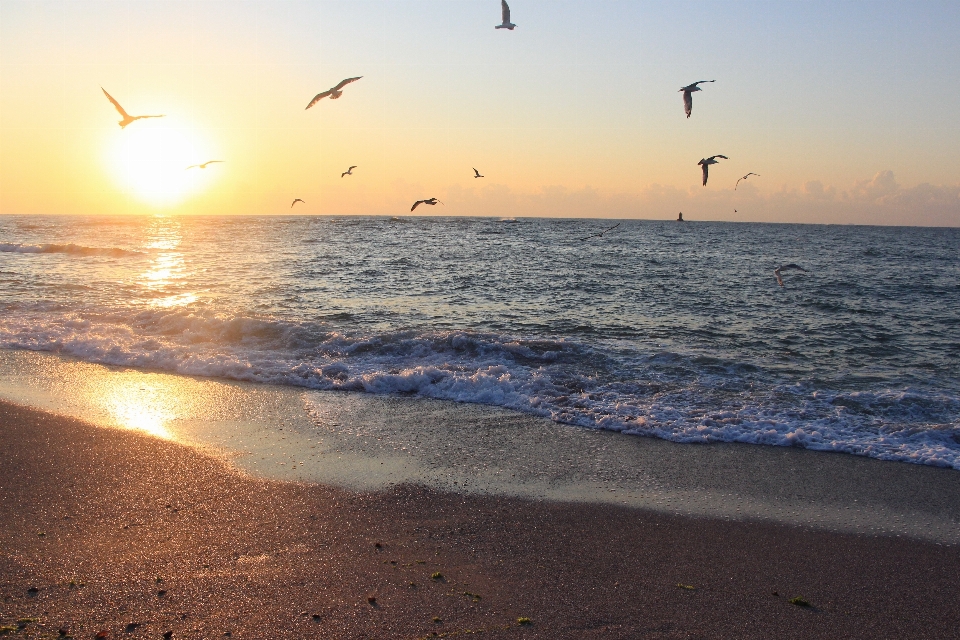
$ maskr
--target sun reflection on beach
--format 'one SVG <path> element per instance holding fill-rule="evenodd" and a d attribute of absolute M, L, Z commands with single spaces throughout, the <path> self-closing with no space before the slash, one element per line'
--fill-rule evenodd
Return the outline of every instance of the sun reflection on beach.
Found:
<path fill-rule="evenodd" d="M 140 284 L 148 291 L 150 305 L 167 308 L 188 305 L 197 300 L 198 296 L 192 292 L 174 292 L 185 283 L 190 273 L 179 247 L 182 241 L 182 224 L 179 220 L 164 216 L 157 216 L 146 232 L 148 236 L 143 247 L 157 252 L 148 269 L 140 275 Z"/>

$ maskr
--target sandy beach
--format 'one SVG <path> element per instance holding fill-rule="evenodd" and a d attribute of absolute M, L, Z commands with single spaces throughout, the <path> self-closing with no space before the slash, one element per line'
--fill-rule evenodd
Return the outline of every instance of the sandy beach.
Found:
<path fill-rule="evenodd" d="M 404 485 L 380 492 L 354 492 L 330 486 L 256 479 L 194 449 L 132 432 L 101 427 L 3 402 L 0 406 L 0 436 L 5 462 L 0 467 L 0 620 L 13 637 L 56 637 L 60 629 L 76 638 L 110 637 L 239 638 L 413 638 L 432 637 L 603 638 L 945 638 L 960 628 L 956 599 L 960 559 L 959 547 L 900 537 L 845 534 L 776 524 L 687 517 L 622 506 L 459 494 Z M 798 596 L 811 606 L 791 603 Z"/>

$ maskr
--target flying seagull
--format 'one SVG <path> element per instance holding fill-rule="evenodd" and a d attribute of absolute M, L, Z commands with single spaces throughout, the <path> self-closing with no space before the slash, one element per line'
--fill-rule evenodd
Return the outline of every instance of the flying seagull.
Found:
<path fill-rule="evenodd" d="M 792 264 L 782 265 L 776 268 L 774 272 L 779 286 L 784 287 L 784 284 L 781 275 L 781 271 L 784 271 L 793 269 L 806 272 L 806 269 L 796 264 L 790 263 Z"/>
<path fill-rule="evenodd" d="M 420 204 L 424 204 L 433 206 L 437 204 L 444 204 L 434 197 L 429 199 L 421 200 L 416 201 L 411 208 L 411 212 L 417 208 Z"/>
<path fill-rule="evenodd" d="M 750 172 L 739 179 L 738 180 L 735 186 L 735 191 L 740 181 L 745 180 L 750 176 L 753 175 L 759 177 L 761 175 Z"/>
<path fill-rule="evenodd" d="M 293 201 L 291 204 L 291 208 L 293 208 L 296 203 L 299 202 L 306 204 L 304 203 L 306 202 L 301 199 L 297 198 L 293 200 Z"/>
<path fill-rule="evenodd" d="M 347 171 L 341 174 L 341 178 L 347 175 L 352 175 L 352 170 L 358 166 L 354 165 L 349 167 Z"/>
<path fill-rule="evenodd" d="M 721 155 L 715 155 L 705 159 L 701 159 L 697 164 L 702 166 L 703 180 L 702 185 L 706 186 L 708 178 L 708 166 L 712 164 L 717 164 L 717 158 L 729 159 L 725 156 Z"/>
<path fill-rule="evenodd" d="M 321 99 L 329 96 L 331 100 L 340 98 L 342 94 L 341 89 L 348 84 L 363 78 L 362 77 L 356 77 L 344 79 L 336 86 L 324 92 L 317 94 L 306 107 L 306 110 L 314 106 Z"/>
<path fill-rule="evenodd" d="M 473 168 L 473 169 L 475 173 L 475 179 L 478 178 L 482 178 L 486 176 L 481 175 L 476 168 Z"/>
<path fill-rule="evenodd" d="M 213 160 L 203 163 L 189 166 L 187 169 L 188 170 L 192 168 L 198 168 L 205 169 L 209 165 L 215 163 L 221 163 L 225 161 L 218 160 Z"/>
<path fill-rule="evenodd" d="M 495 29 L 504 29 L 513 30 L 517 25 L 510 22 L 510 9 L 506 1 L 507 0 L 501 0 L 502 16 L 502 24 L 496 26 Z"/>
<path fill-rule="evenodd" d="M 110 102 L 111 102 L 122 117 L 122 120 L 118 123 L 122 129 L 133 122 L 140 119 L 166 117 L 163 115 L 152 115 L 130 116 L 112 96 L 101 87 L 103 92 Z"/>
<path fill-rule="evenodd" d="M 617 223 L 617 224 L 598 233 L 579 239 L 579 241 L 584 241 L 590 238 L 603 236 L 606 233 L 620 226 L 623 223 Z"/>
<path fill-rule="evenodd" d="M 685 113 L 687 118 L 690 118 L 692 111 L 692 93 L 698 91 L 703 91 L 698 86 L 699 84 L 707 82 L 715 82 L 715 80 L 708 81 L 699 81 L 681 88 L 678 92 L 683 92 L 683 100 Z"/>

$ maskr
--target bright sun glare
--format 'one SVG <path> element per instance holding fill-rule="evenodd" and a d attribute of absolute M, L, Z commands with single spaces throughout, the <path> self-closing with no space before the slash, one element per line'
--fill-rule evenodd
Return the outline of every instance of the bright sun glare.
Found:
<path fill-rule="evenodd" d="M 114 132 L 107 154 L 107 161 L 111 174 L 121 187 L 147 203 L 159 207 L 168 207 L 178 204 L 191 195 L 209 187 L 222 170 L 222 165 L 215 164 L 205 169 L 187 167 L 216 159 L 212 154 L 212 146 L 194 130 L 180 127 L 172 127 L 167 123 L 138 121 L 133 123 L 124 130 Z"/>

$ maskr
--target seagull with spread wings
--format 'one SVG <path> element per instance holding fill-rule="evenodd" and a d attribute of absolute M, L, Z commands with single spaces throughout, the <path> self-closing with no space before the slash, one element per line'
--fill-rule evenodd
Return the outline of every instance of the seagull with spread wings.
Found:
<path fill-rule="evenodd" d="M 310 102 L 307 106 L 306 109 L 313 107 L 317 102 L 326 97 L 328 97 L 333 100 L 341 97 L 343 88 L 348 84 L 363 78 L 362 77 L 356 77 L 344 79 L 336 86 L 324 92 L 317 94 Z"/>
<path fill-rule="evenodd" d="M 306 202 L 299 198 L 295 198 L 291 204 L 291 208 L 293 208 L 296 203 L 298 202 L 306 204 L 304 203 Z"/>
<path fill-rule="evenodd" d="M 790 269 L 806 272 L 806 269 L 796 264 L 790 263 L 792 264 L 782 265 L 776 268 L 774 271 L 775 276 L 780 287 L 785 287 L 781 276 L 781 271 L 792 270 Z"/>
<path fill-rule="evenodd" d="M 440 205 L 444 204 L 438 200 L 438 199 L 434 197 L 428 199 L 416 201 L 411 208 L 411 212 L 415 210 L 420 204 L 424 204 L 428 205 L 433 206 L 439 203 Z"/>
<path fill-rule="evenodd" d="M 353 175 L 352 170 L 358 166 L 354 165 L 349 167 L 347 171 L 346 171 L 341 174 L 341 178 L 342 178 L 347 175 Z"/>
<path fill-rule="evenodd" d="M 486 176 L 481 175 L 476 168 L 473 168 L 473 170 L 475 173 L 474 179 L 475 178 L 483 178 Z"/>
<path fill-rule="evenodd" d="M 502 24 L 496 26 L 495 29 L 504 29 L 513 30 L 517 25 L 510 22 L 510 9 L 506 1 L 507 0 L 501 0 L 502 18 Z"/>
<path fill-rule="evenodd" d="M 699 160 L 698 165 L 702 166 L 702 185 L 706 186 L 708 179 L 708 166 L 712 164 L 717 164 L 718 162 L 715 158 L 730 159 L 723 155 L 715 155 L 708 158 Z"/>
<path fill-rule="evenodd" d="M 596 237 L 602 237 L 606 233 L 620 226 L 623 223 L 617 223 L 617 224 L 602 231 L 598 233 L 587 236 L 587 237 L 581 238 L 577 241 L 584 241 Z"/>
<path fill-rule="evenodd" d="M 186 168 L 188 170 L 193 168 L 197 168 L 204 169 L 209 165 L 215 163 L 220 163 L 225 162 L 220 160 L 211 160 L 197 165 L 192 165 Z"/>
<path fill-rule="evenodd" d="M 755 176 L 760 177 L 760 175 L 751 172 L 739 178 L 735 186 L 735 191 L 740 181 L 745 180 L 751 175 Z"/>
<path fill-rule="evenodd" d="M 150 115 L 130 116 L 116 100 L 107 92 L 101 87 L 103 92 L 110 102 L 111 102 L 122 117 L 122 120 L 118 123 L 121 128 L 122 129 L 133 122 L 140 119 L 165 117 L 165 115 Z"/>
<path fill-rule="evenodd" d="M 709 82 L 715 82 L 715 80 L 710 80 L 708 81 L 699 81 L 686 86 L 679 89 L 679 92 L 683 92 L 683 101 L 685 113 L 687 118 L 690 118 L 692 111 L 692 93 L 698 91 L 703 91 L 698 86 L 699 84 Z"/>

